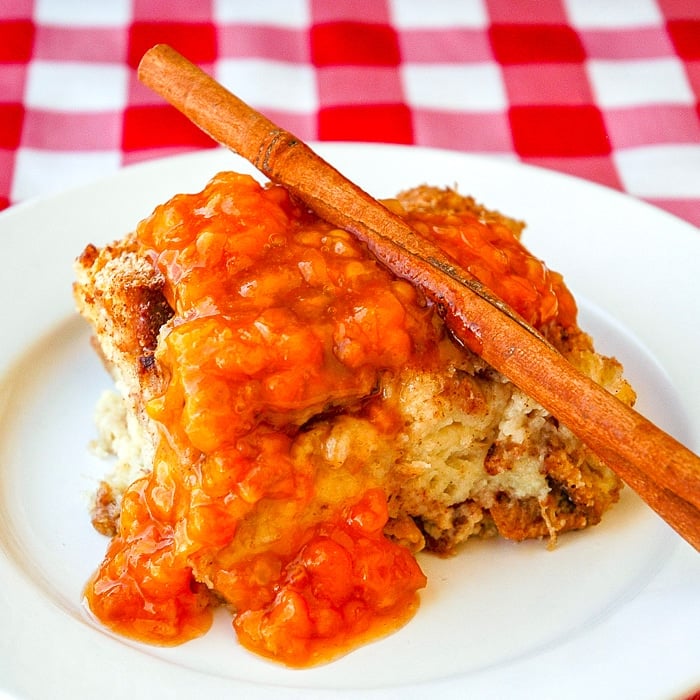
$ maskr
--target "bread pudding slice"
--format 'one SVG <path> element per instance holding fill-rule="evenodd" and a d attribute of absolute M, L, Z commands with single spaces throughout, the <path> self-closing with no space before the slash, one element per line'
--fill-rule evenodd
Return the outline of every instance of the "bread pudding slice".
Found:
<path fill-rule="evenodd" d="M 98 416 L 102 448 L 117 455 L 117 467 L 97 490 L 92 517 L 94 526 L 113 540 L 87 596 L 96 615 L 124 633 L 165 644 L 200 634 L 205 624 L 191 622 L 217 603 L 230 606 L 240 641 L 253 650 L 297 666 L 309 664 L 403 621 L 414 608 L 415 593 L 425 582 L 411 554 L 424 549 L 447 554 L 471 537 L 544 538 L 553 544 L 560 533 L 595 525 L 619 497 L 622 482 L 558 420 L 451 336 L 433 305 L 408 283 L 389 274 L 354 237 L 319 219 L 277 186 L 262 186 L 247 176 L 221 172 L 197 195 L 179 195 L 160 207 L 130 235 L 101 249 L 88 245 L 76 263 L 75 297 L 79 311 L 92 326 L 97 348 L 114 379 L 116 391 L 101 400 Z M 617 361 L 596 353 L 591 338 L 577 326 L 575 302 L 559 276 L 525 250 L 520 240 L 523 224 L 485 208 L 454 190 L 420 186 L 385 202 L 422 236 L 430 238 L 532 324 L 577 368 L 630 405 L 635 397 Z"/>

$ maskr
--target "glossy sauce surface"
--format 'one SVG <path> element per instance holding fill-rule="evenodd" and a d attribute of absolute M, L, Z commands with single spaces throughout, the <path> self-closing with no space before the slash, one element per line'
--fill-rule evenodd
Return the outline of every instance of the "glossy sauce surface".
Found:
<path fill-rule="evenodd" d="M 124 497 L 119 528 L 102 564 L 86 588 L 87 601 L 98 619 L 122 634 L 156 644 L 177 644 L 206 632 L 214 605 L 226 604 L 234 614 L 234 627 L 241 643 L 255 652 L 297 667 L 318 663 L 404 624 L 417 609 L 417 592 L 427 583 L 411 552 L 383 536 L 388 517 L 387 498 L 369 464 L 341 474 L 312 455 L 300 454 L 296 438 L 310 420 L 344 411 L 370 416 L 377 429 L 391 436 L 401 428 L 378 394 L 383 375 L 408 367 L 439 367 L 438 344 L 445 331 L 431 309 L 410 285 L 389 275 L 352 237 L 299 208 L 281 187 L 262 187 L 249 176 L 222 173 L 197 195 L 178 195 L 138 226 L 138 242 L 166 279 L 165 295 L 176 314 L 160 337 L 156 358 L 170 377 L 162 394 L 149 402 L 146 409 L 161 431 L 152 474 L 132 485 Z M 422 234 L 430 236 L 535 325 L 574 323 L 576 307 L 558 278 L 527 253 L 510 231 L 463 215 L 437 218 L 426 213 L 408 216 Z"/>

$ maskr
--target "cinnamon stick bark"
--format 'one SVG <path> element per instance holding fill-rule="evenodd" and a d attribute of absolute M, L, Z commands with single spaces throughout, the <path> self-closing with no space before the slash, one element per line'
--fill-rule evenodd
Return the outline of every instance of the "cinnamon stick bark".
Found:
<path fill-rule="evenodd" d="M 436 304 L 453 335 L 537 401 L 581 439 L 685 539 L 700 551 L 700 459 L 690 450 L 574 368 L 532 328 L 436 246 L 421 238 L 400 218 L 338 172 L 300 140 L 259 114 L 167 45 L 159 45 L 146 52 L 139 67 L 140 80 L 176 107 L 213 139 L 247 159 L 272 181 L 282 184 L 325 219 L 359 237 L 389 270 L 420 288 Z"/>

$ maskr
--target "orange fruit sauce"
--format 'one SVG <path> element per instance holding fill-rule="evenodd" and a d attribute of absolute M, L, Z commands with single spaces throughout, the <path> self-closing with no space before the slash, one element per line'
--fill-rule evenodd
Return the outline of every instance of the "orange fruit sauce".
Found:
<path fill-rule="evenodd" d="M 163 393 L 147 403 L 147 413 L 160 428 L 152 474 L 133 483 L 123 498 L 119 527 L 102 563 L 86 587 L 86 601 L 97 618 L 118 633 L 152 644 L 180 644 L 207 631 L 215 606 L 228 605 L 239 642 L 256 653 L 299 668 L 322 662 L 404 625 L 415 612 L 426 579 L 411 552 L 383 535 L 388 518 L 387 497 L 370 469 L 340 474 L 312 457 L 297 454 L 295 438 L 312 419 L 344 410 L 362 412 L 390 436 L 400 430 L 396 417 L 375 398 L 383 374 L 439 362 L 437 344 L 445 332 L 434 311 L 411 285 L 390 275 L 352 236 L 315 217 L 278 186 L 262 186 L 249 176 L 221 172 L 198 194 L 176 196 L 139 224 L 136 235 L 143 252 L 165 277 L 165 295 L 175 314 L 161 335 L 155 357 L 169 377 Z M 560 278 L 528 254 L 507 226 L 484 223 L 470 215 L 438 216 L 406 215 L 421 234 L 430 236 L 535 326 L 574 323 L 575 306 Z"/>

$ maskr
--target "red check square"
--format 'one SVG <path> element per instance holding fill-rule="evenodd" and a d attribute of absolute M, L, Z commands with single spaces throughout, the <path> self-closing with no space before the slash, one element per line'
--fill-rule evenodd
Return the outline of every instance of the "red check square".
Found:
<path fill-rule="evenodd" d="M 131 68 L 137 67 L 144 53 L 153 46 L 159 43 L 167 43 L 193 63 L 211 63 L 217 58 L 217 50 L 216 29 L 214 25 L 206 23 L 152 22 L 135 22 L 129 29 L 128 63 Z"/>
<path fill-rule="evenodd" d="M 314 25 L 311 30 L 311 56 L 313 64 L 319 67 L 338 65 L 372 65 L 395 66 L 399 65 L 400 59 L 398 41 L 395 31 L 388 26 L 368 24 L 356 22 L 336 22 L 327 24 Z"/>
<path fill-rule="evenodd" d="M 8 149 L 15 149 L 19 146 L 25 110 L 21 104 L 0 104 L 0 144 L 0 148 Z"/>
<path fill-rule="evenodd" d="M 28 62 L 32 54 L 32 50 L 34 38 L 34 27 L 31 21 L 27 20 L 10 20 L 6 21 L 0 21 L 0 62 L 7 63 L 24 63 Z"/>
<path fill-rule="evenodd" d="M 493 24 L 489 30 L 489 36 L 496 59 L 502 64 L 533 63 L 546 63 L 557 62 L 561 63 L 580 62 L 584 60 L 585 53 L 579 37 L 571 27 L 559 25 Z"/>
<path fill-rule="evenodd" d="M 694 61 L 686 63 L 686 71 L 690 85 L 698 101 L 698 108 L 700 111 L 700 61 Z"/>
<path fill-rule="evenodd" d="M 398 143 L 409 144 L 413 142 L 413 134 L 410 111 L 405 105 L 354 105 L 322 108 L 319 112 L 318 134 L 321 140 L 337 140 Z"/>
<path fill-rule="evenodd" d="M 610 154 L 611 148 L 601 113 L 596 107 L 588 105 L 538 106 L 514 106 L 509 109 L 509 116 L 515 149 L 523 157 L 550 156 L 589 156 Z"/>
<path fill-rule="evenodd" d="M 668 22 L 668 30 L 674 45 L 680 57 L 686 60 L 696 60 L 700 59 L 700 20 L 673 20 Z"/>
<path fill-rule="evenodd" d="M 10 204 L 9 194 L 12 188 L 12 175 L 15 165 L 15 152 L 7 150 L 0 149 L 0 210 L 7 208 Z"/>
<path fill-rule="evenodd" d="M 125 110 L 122 140 L 122 147 L 124 151 L 130 151 L 154 148 L 181 146 L 204 148 L 211 148 L 215 146 L 214 142 L 183 115 L 169 105 L 160 105 L 156 106 L 138 106 L 130 107 Z"/>

